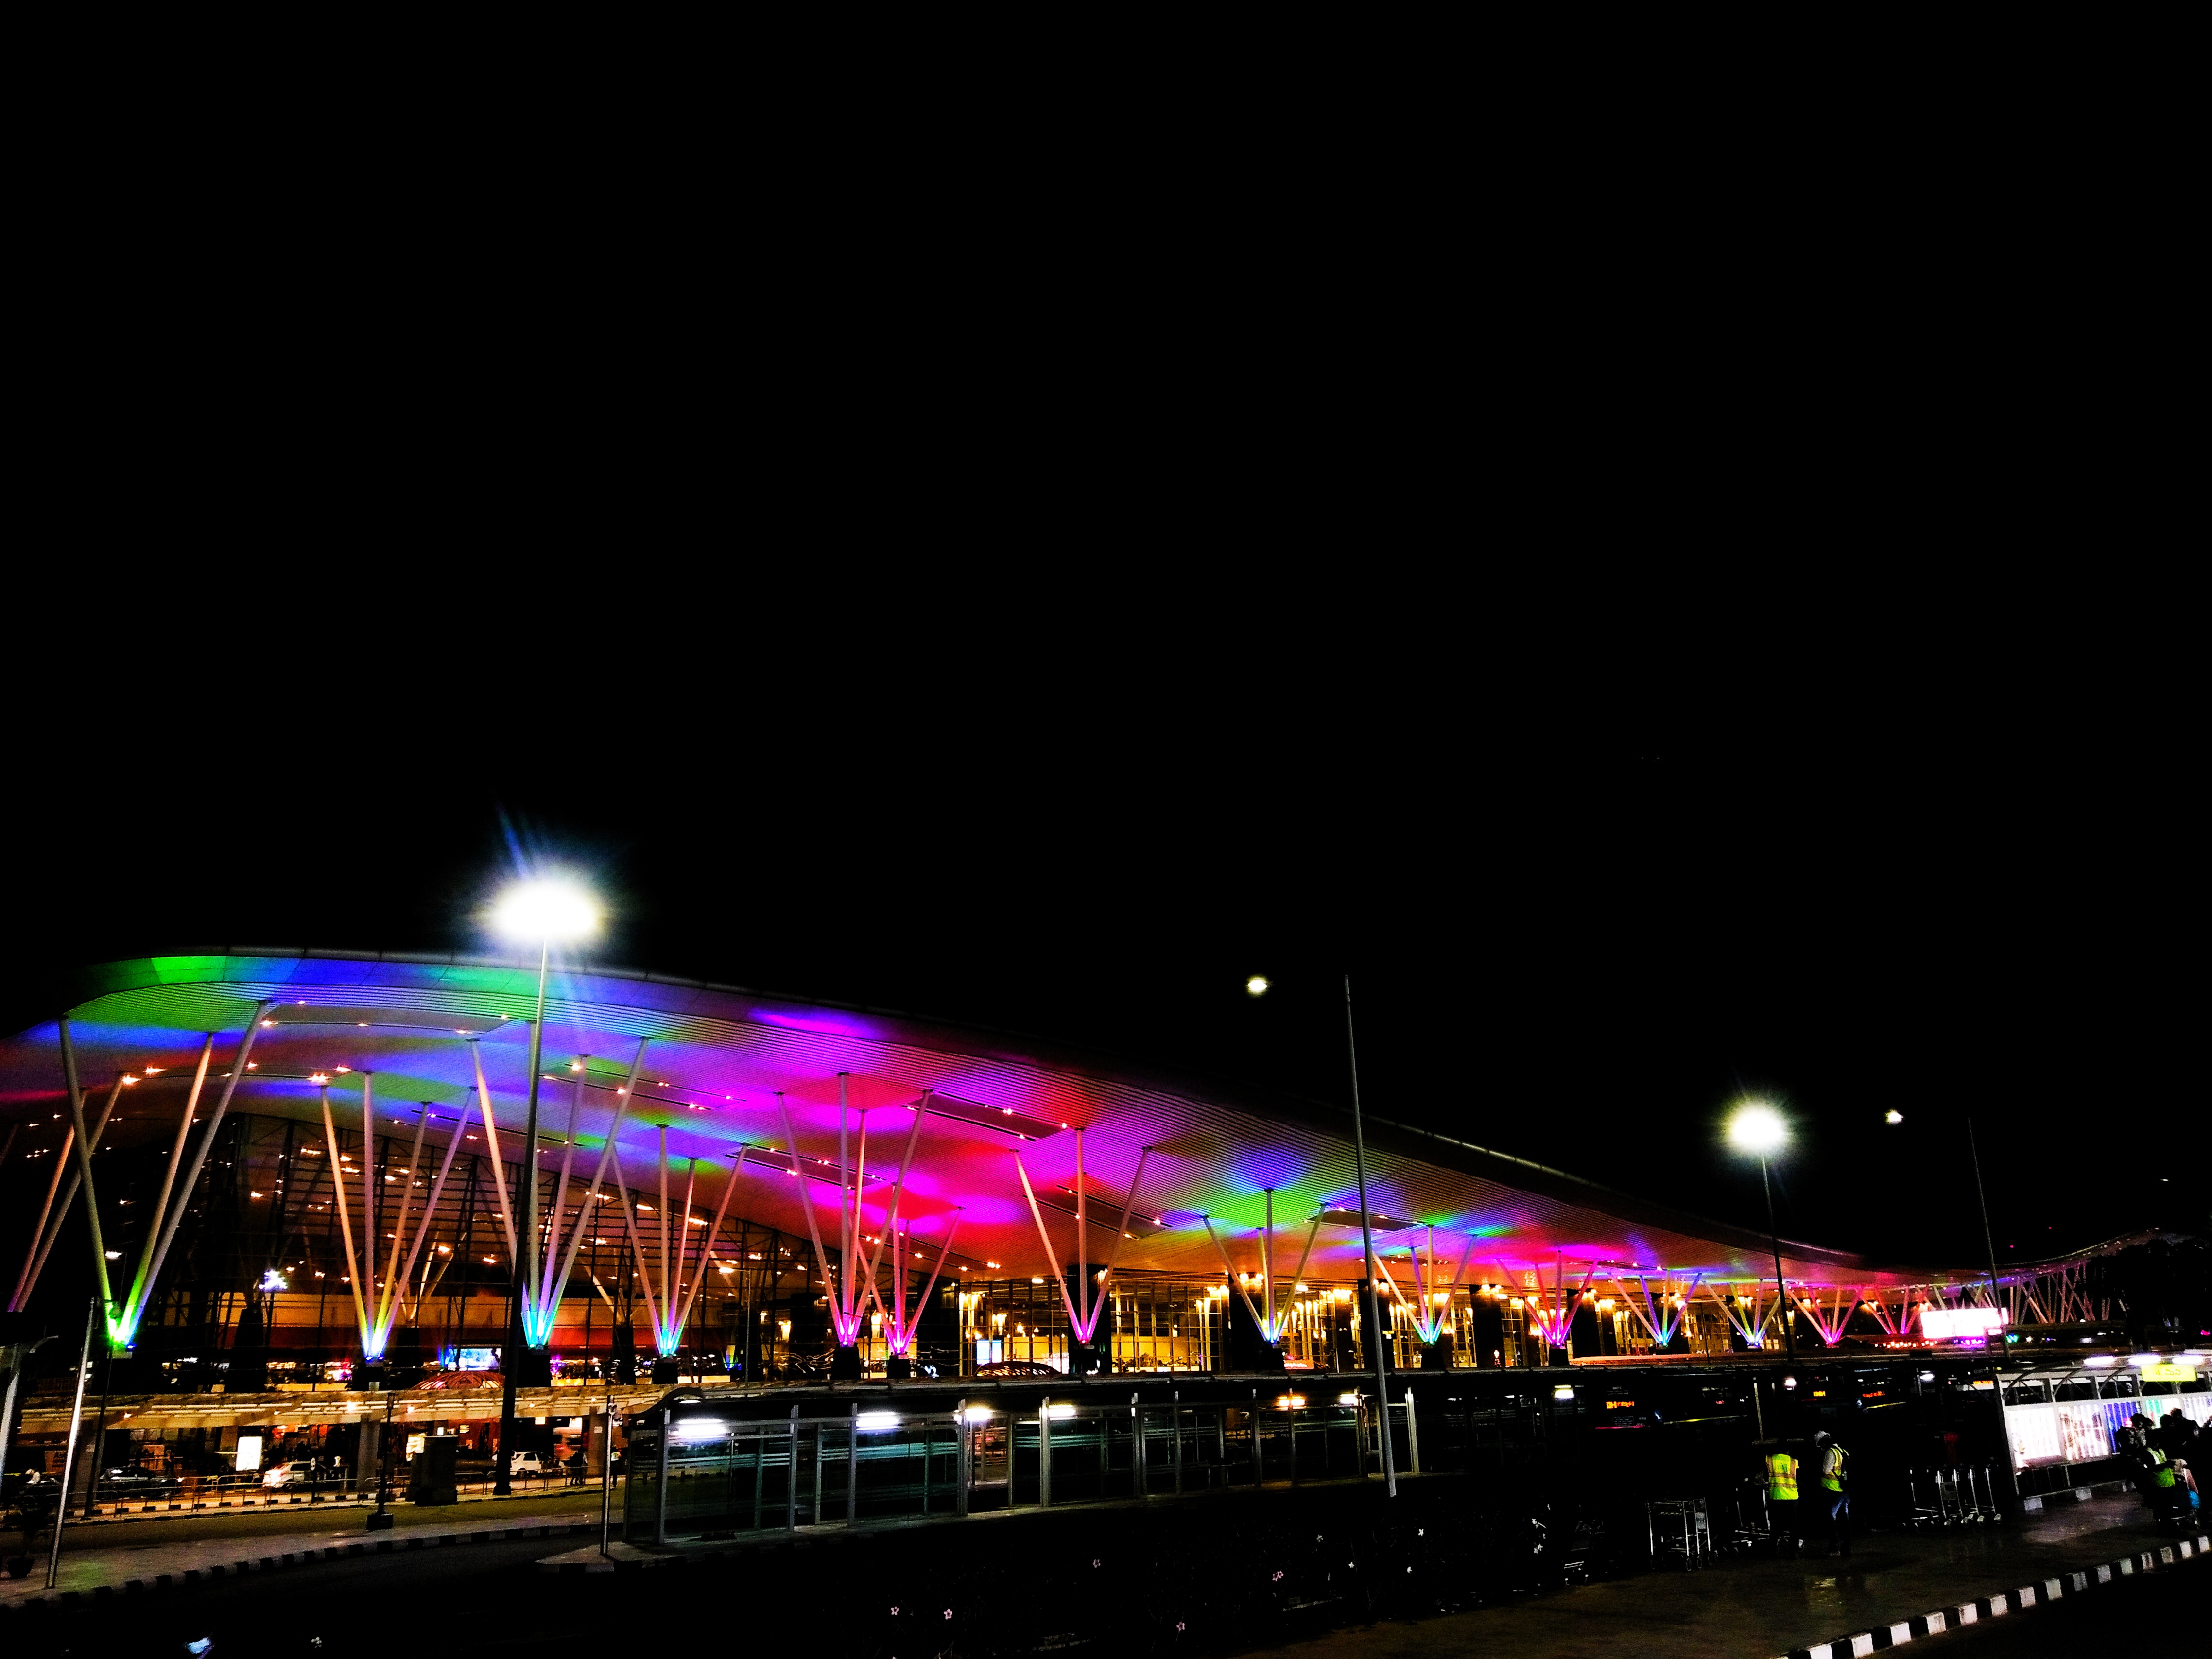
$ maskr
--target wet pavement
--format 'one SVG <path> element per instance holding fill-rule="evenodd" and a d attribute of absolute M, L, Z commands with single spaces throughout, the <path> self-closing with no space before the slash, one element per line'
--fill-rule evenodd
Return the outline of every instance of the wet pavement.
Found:
<path fill-rule="evenodd" d="M 2174 1541 L 2154 1526 L 2133 1494 L 2068 1504 L 1990 1527 L 1862 1535 L 1849 1559 L 1764 1559 L 1731 1556 L 1698 1571 L 1656 1572 L 1581 1587 L 1534 1600 L 1413 1622 L 1352 1627 L 1271 1651 L 1289 1659 L 1613 1659 L 1631 1652 L 1641 1659 L 1765 1659 L 2122 1556 Z M 2192 1559 L 2175 1571 L 2212 1594 L 2212 1566 Z"/>

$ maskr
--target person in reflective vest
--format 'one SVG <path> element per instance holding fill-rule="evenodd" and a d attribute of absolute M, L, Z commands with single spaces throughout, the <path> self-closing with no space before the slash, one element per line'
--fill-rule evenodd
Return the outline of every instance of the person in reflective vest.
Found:
<path fill-rule="evenodd" d="M 1849 1528 L 1849 1498 L 1846 1487 L 1847 1452 L 1825 1430 L 1815 1436 L 1814 1444 L 1820 1487 L 1819 1501 L 1826 1518 L 1831 1553 L 1847 1558 L 1851 1554 Z"/>
<path fill-rule="evenodd" d="M 1789 1450 L 1779 1448 L 1764 1455 L 1770 1510 L 1777 1548 L 1796 1549 L 1798 1540 L 1798 1461 Z"/>

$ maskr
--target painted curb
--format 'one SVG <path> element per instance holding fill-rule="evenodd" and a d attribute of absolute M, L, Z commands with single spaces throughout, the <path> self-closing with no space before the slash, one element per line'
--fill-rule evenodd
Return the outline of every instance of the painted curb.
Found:
<path fill-rule="evenodd" d="M 2059 1577 L 2046 1578 L 1987 1596 L 1828 1642 L 1790 1650 L 1784 1659 L 1856 1659 L 1925 1637 L 2008 1614 L 2085 1592 L 2139 1573 L 2148 1573 L 2212 1553 L 2212 1536 L 2202 1534 Z"/>

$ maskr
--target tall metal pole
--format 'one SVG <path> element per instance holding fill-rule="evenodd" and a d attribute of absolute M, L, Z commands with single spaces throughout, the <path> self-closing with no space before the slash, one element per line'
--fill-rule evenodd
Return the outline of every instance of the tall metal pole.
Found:
<path fill-rule="evenodd" d="M 1766 1158 L 1762 1154 L 1759 1160 L 1770 1222 L 1770 1233 L 1777 1274 L 1778 1299 L 1778 1310 L 1785 1340 L 1785 1351 L 1791 1362 L 1795 1361 L 1794 1336 L 1791 1331 L 1788 1294 L 1784 1279 Z"/>
<path fill-rule="evenodd" d="M 1992 1308 L 2002 1308 L 1995 1261 L 1993 1237 L 1971 1115 L 1966 1119 L 1971 1158 L 1974 1169 L 1978 1194 L 1984 1230 Z"/>
<path fill-rule="evenodd" d="M 1390 1437 L 1387 1371 L 1382 1347 L 1379 1300 L 1374 1282 L 1374 1255 L 1364 1167 L 1364 1132 L 1358 1081 L 1351 986 L 1348 973 L 1345 979 L 1347 1049 L 1355 1136 L 1355 1154 L 1363 1237 L 1363 1286 L 1366 1294 L 1378 1395 L 1379 1440 L 1388 1496 L 1395 1497 L 1395 1474 Z"/>
<path fill-rule="evenodd" d="M 104 1437 L 106 1413 L 112 1392 L 113 1349 L 112 1341 L 104 1345 L 103 1387 L 97 1416 L 94 1439 L 94 1465 L 88 1480 L 83 1518 L 89 1520 L 93 1515 L 100 1463 L 104 1462 Z"/>
<path fill-rule="evenodd" d="M 512 1495 L 511 1473 L 516 1414 L 517 1371 L 525 1352 L 523 1309 L 527 1287 L 536 1280 L 538 1185 L 535 1170 L 543 1027 L 550 960 L 550 934 L 542 940 L 535 1008 L 529 1047 L 526 1121 L 519 1178 L 523 1187 L 523 1224 L 511 1265 L 510 1304 L 502 1364 L 501 1413 L 494 1492 L 498 1496 Z"/>
<path fill-rule="evenodd" d="M 82 1412 L 88 1372 L 89 1352 L 94 1328 L 103 1310 L 97 1295 L 91 1301 L 82 1351 L 59 1494 L 53 1519 L 53 1534 L 45 1587 L 51 1589 L 57 1584 L 63 1535 L 82 1420 Z"/>
<path fill-rule="evenodd" d="M 611 1364 L 606 1377 L 606 1407 L 603 1421 L 602 1465 L 603 1488 L 601 1551 L 603 1556 L 610 1555 L 611 1524 L 612 1442 L 612 1379 Z"/>

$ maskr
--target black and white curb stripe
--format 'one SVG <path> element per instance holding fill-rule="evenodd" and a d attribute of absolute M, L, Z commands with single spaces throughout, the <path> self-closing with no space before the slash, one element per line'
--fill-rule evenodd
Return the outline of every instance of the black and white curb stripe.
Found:
<path fill-rule="evenodd" d="M 2004 1592 L 1822 1644 L 1791 1650 L 1786 1659 L 1855 1659 L 1924 1637 L 2020 1611 L 2140 1574 L 2212 1553 L 2212 1537 L 2201 1535 L 2057 1577 L 2047 1578 Z"/>
<path fill-rule="evenodd" d="M 598 1521 L 589 1522 L 385 1538 L 286 1553 L 155 1576 L 152 1579 L 131 1578 L 120 1584 L 119 1594 L 134 1595 L 331 1560 L 449 1546 L 562 1536 L 599 1530 Z M 107 1601 L 119 1593 L 118 1586 L 103 1584 L 87 1590 L 68 1590 L 8 1604 L 21 1609 L 66 1607 Z"/>

